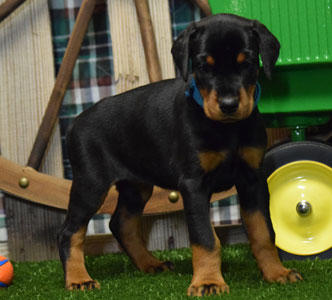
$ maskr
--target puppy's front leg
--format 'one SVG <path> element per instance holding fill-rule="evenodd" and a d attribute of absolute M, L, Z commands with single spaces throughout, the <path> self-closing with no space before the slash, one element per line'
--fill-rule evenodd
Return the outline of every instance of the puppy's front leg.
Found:
<path fill-rule="evenodd" d="M 210 196 L 203 188 L 201 188 L 199 183 L 194 180 L 187 180 L 182 186 L 180 190 L 183 198 L 192 251 L 193 275 L 192 281 L 187 291 L 187 296 L 201 296 L 218 294 L 230 291 L 222 276 L 221 271 L 221 263 L 220 242 L 210 222 L 209 210 Z"/>
<path fill-rule="evenodd" d="M 249 162 L 244 161 L 239 174 L 238 174 L 236 186 L 240 202 L 241 210 L 241 215 L 245 225 L 253 255 L 255 256 L 258 266 L 263 273 L 263 277 L 266 281 L 284 283 L 288 281 L 292 283 L 303 279 L 297 271 L 285 268 L 280 261 L 276 247 L 274 243 L 274 233 L 269 212 L 269 195 L 267 183 L 262 171 L 258 166 L 253 165 L 252 160 Z"/>

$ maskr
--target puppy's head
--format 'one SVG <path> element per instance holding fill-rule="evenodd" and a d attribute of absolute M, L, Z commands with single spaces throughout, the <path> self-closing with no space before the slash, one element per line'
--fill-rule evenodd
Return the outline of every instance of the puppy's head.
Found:
<path fill-rule="evenodd" d="M 259 55 L 261 56 L 264 71 L 269 79 L 279 54 L 280 44 L 270 31 L 260 22 L 228 14 L 219 14 L 204 19 L 191 25 L 181 33 L 171 49 L 175 63 L 183 77 L 187 82 L 190 66 L 203 99 L 203 106 L 206 116 L 214 121 L 232 122 L 247 118 L 254 109 L 254 93 L 259 67 Z"/>

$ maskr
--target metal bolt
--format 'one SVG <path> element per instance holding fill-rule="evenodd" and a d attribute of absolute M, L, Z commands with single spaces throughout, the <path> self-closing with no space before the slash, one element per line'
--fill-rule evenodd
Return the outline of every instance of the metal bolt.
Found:
<path fill-rule="evenodd" d="M 178 192 L 174 191 L 171 191 L 168 196 L 168 198 L 171 203 L 175 203 L 179 200 L 179 196 Z"/>
<path fill-rule="evenodd" d="M 26 177 L 22 177 L 18 180 L 20 181 L 18 182 L 20 187 L 23 188 L 27 188 L 29 185 L 29 179 Z"/>
<path fill-rule="evenodd" d="M 305 200 L 303 200 L 299 202 L 296 207 L 297 213 L 302 216 L 307 216 L 311 213 L 312 207 L 311 209 L 311 204 L 307 201 Z"/>

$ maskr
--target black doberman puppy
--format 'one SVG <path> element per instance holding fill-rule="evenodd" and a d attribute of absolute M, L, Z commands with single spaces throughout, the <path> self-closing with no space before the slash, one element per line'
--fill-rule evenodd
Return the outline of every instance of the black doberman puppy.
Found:
<path fill-rule="evenodd" d="M 66 289 L 86 289 L 99 288 L 99 284 L 88 275 L 84 264 L 83 245 L 88 223 L 101 206 L 111 185 L 115 184 L 119 193 L 118 205 L 110 223 L 110 229 L 118 241 L 139 269 L 146 272 L 155 272 L 174 268 L 172 263 L 160 261 L 151 255 L 142 241 L 139 226 L 139 219 L 155 185 L 172 190 L 179 190 L 182 195 L 192 248 L 193 278 L 186 294 L 196 296 L 227 292 L 229 289 L 221 274 L 220 243 L 210 222 L 209 207 L 211 194 L 236 186 L 239 197 L 242 215 L 248 234 L 252 250 L 265 280 L 272 282 L 294 282 L 302 278 L 296 271 L 287 269 L 280 262 L 274 243 L 274 236 L 268 212 L 269 192 L 261 167 L 262 160 L 267 141 L 264 125 L 255 103 L 254 96 L 259 67 L 259 54 L 262 60 L 264 71 L 269 78 L 279 54 L 279 42 L 264 25 L 257 21 L 227 14 L 222 14 L 209 17 L 192 24 L 182 32 L 172 47 L 173 60 L 184 78 L 167 80 L 147 85 L 101 101 L 77 117 L 67 134 L 68 152 L 73 171 L 73 180 L 67 217 L 58 238 L 61 259 L 65 274 Z"/>

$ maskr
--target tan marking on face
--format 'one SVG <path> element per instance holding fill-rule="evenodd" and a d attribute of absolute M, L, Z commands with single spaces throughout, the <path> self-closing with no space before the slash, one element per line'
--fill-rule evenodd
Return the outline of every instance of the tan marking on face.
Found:
<path fill-rule="evenodd" d="M 243 63 L 245 61 L 246 57 L 246 55 L 245 54 L 241 52 L 242 53 L 239 53 L 236 59 L 239 64 Z"/>
<path fill-rule="evenodd" d="M 239 150 L 239 156 L 251 167 L 255 169 L 257 169 L 259 168 L 263 158 L 265 150 L 263 147 L 244 147 Z"/>
<path fill-rule="evenodd" d="M 206 151 L 208 152 L 203 152 L 199 153 L 199 156 L 200 164 L 203 170 L 207 173 L 214 170 L 225 160 L 227 156 L 227 152 L 225 151 L 220 152 Z"/>
<path fill-rule="evenodd" d="M 249 97 L 254 97 L 254 93 L 256 88 L 256 85 L 250 85 L 247 90 L 247 93 Z"/>
<path fill-rule="evenodd" d="M 210 55 L 206 57 L 206 61 L 209 65 L 213 66 L 215 63 L 215 59 L 211 56 Z"/>
<path fill-rule="evenodd" d="M 205 115 L 209 118 L 216 121 L 222 121 L 222 113 L 219 106 L 217 92 L 214 90 L 211 91 L 200 89 L 200 92 L 203 98 L 203 107 Z"/>
<path fill-rule="evenodd" d="M 255 85 L 251 85 L 247 90 L 242 87 L 239 92 L 239 107 L 236 113 L 235 114 L 235 118 L 239 120 L 245 119 L 249 117 L 253 110 L 254 106 L 254 97 Z"/>
<path fill-rule="evenodd" d="M 220 242 L 212 226 L 215 241 L 214 248 L 211 250 L 206 249 L 201 246 L 192 244 L 192 252 L 193 276 L 191 284 L 188 289 L 187 294 L 189 296 L 201 296 L 201 288 L 205 285 L 216 285 L 216 293 L 218 294 L 230 291 L 222 276 L 221 269 L 221 252 L 220 254 L 221 247 Z"/>
<path fill-rule="evenodd" d="M 85 267 L 84 260 L 84 253 L 83 249 L 85 236 L 88 227 L 84 226 L 79 230 L 71 237 L 70 246 L 69 256 L 66 262 L 66 289 L 72 289 L 72 284 L 82 285 L 81 288 L 84 289 L 83 283 L 93 281 L 89 275 Z M 100 288 L 99 282 L 95 284 L 95 288 Z"/>
<path fill-rule="evenodd" d="M 254 107 L 254 93 L 256 85 L 251 85 L 248 89 L 240 88 L 239 93 L 239 106 L 236 112 L 230 114 L 226 114 L 221 111 L 218 100 L 218 93 L 214 90 L 209 91 L 205 89 L 200 89 L 200 92 L 203 98 L 203 106 L 205 115 L 209 118 L 216 121 L 229 122 L 235 122 L 238 120 L 242 120 L 248 118 L 252 112 Z"/>

